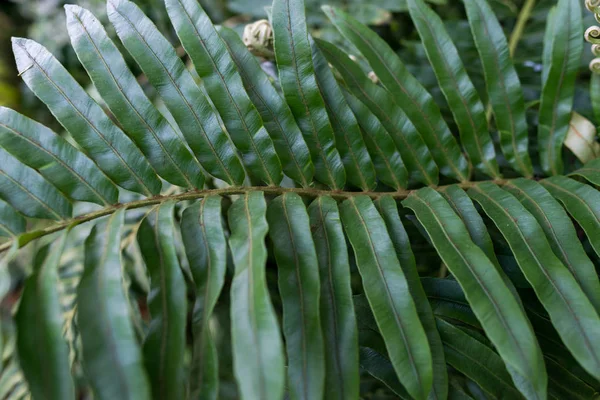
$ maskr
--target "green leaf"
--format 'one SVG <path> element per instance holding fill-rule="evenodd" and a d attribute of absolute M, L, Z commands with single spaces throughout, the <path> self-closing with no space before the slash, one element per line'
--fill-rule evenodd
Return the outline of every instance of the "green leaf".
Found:
<path fill-rule="evenodd" d="M 217 116 L 206 98 L 168 40 L 161 34 L 155 26 L 134 3 L 126 0 L 107 0 L 107 14 L 124 46 L 138 63 L 151 84 L 155 87 L 173 116 L 190 147 L 206 171 L 212 175 L 231 184 L 241 185 L 245 177 L 245 173 L 231 141 L 221 128 Z"/>
<path fill-rule="evenodd" d="M 270 300 L 265 275 L 267 252 L 264 240 L 267 234 L 266 205 L 263 192 L 255 192 L 247 193 L 234 202 L 228 212 L 229 225 L 231 229 L 229 244 L 235 266 L 235 274 L 231 288 L 231 306 L 233 365 L 241 399 L 279 400 L 283 397 L 285 380 L 283 346 L 275 313 Z"/>
<path fill-rule="evenodd" d="M 142 354 L 131 323 L 128 300 L 124 288 L 120 245 L 124 221 L 125 209 L 120 209 L 111 216 L 102 231 L 95 225 L 85 242 L 85 269 L 77 290 L 77 323 L 81 337 L 83 364 L 95 397 L 102 400 L 127 399 L 151 399 L 150 386 L 144 368 Z"/>
<path fill-rule="evenodd" d="M 4 236 L 14 237 L 26 231 L 26 220 L 9 204 L 2 200 L 0 200 L 0 235 Z"/>
<path fill-rule="evenodd" d="M 554 34 L 555 26 L 556 4 L 549 9 L 546 19 L 546 25 L 544 30 L 543 43 L 548 45 L 544 45 L 542 51 L 542 69 L 541 80 L 542 86 L 546 83 L 548 76 L 552 59 L 552 45 Z"/>
<path fill-rule="evenodd" d="M 8 108 L 0 107 L 0 145 L 23 163 L 35 169 L 50 182 L 62 192 L 74 200 L 89 201 L 103 205 L 112 205 L 118 201 L 118 191 L 116 187 L 92 161 L 61 137 L 47 127 Z"/>
<path fill-rule="evenodd" d="M 200 166 L 170 124 L 158 111 L 146 96 L 133 74 L 129 70 L 123 57 L 100 23 L 89 11 L 75 5 L 66 5 L 67 26 L 72 45 L 80 61 L 87 71 L 99 93 L 126 132 L 142 151 L 154 169 L 158 174 L 171 183 L 192 189 L 203 187 L 204 179 Z"/>
<path fill-rule="evenodd" d="M 583 26 L 580 2 L 576 0 L 559 0 L 553 17 L 555 22 L 551 41 L 545 42 L 545 46 L 551 46 L 551 60 L 545 81 L 543 85 L 539 110 L 538 143 L 541 166 L 547 174 L 555 175 L 563 173 L 562 145 L 568 131 L 575 88 L 575 82 L 583 50 L 583 42 L 581 38 L 583 34 Z"/>
<path fill-rule="evenodd" d="M 376 184 L 375 170 L 361 133 L 359 125 L 354 115 L 348 105 L 328 63 L 313 39 L 309 36 L 309 42 L 311 46 L 316 79 L 320 93 L 325 102 L 326 109 L 335 135 L 335 141 L 347 174 L 347 182 L 365 191 L 372 190 Z"/>
<path fill-rule="evenodd" d="M 548 370 L 551 379 L 549 383 L 549 390 L 550 394 L 559 399 L 563 398 L 565 399 L 582 400 L 593 399 L 597 395 L 597 391 L 580 379 L 577 375 L 570 371 L 558 362 L 547 356 L 545 360 Z"/>
<path fill-rule="evenodd" d="M 284 173 L 304 187 L 309 186 L 314 174 L 314 169 L 306 143 L 289 107 L 281 97 L 256 59 L 248 50 L 236 32 L 226 27 L 219 27 L 219 34 L 228 47 L 229 52 L 236 65 L 246 90 L 249 96 L 260 115 L 267 130 L 270 135 L 283 167 Z"/>
<path fill-rule="evenodd" d="M 490 135 L 483 104 L 467 73 L 458 53 L 457 49 L 445 28 L 442 19 L 421 0 L 408 0 L 408 9 L 423 44 L 427 56 L 437 78 L 440 88 L 446 99 L 458 127 L 462 144 L 476 169 L 494 178 L 499 177 L 498 167 L 493 143 Z"/>
<path fill-rule="evenodd" d="M 436 322 L 443 344 L 448 363 L 474 381 L 493 399 L 500 399 L 505 398 L 518 399 L 522 397 L 511 381 L 511 377 L 507 371 L 500 357 L 491 349 L 458 328 L 447 322 L 438 318 Z"/>
<path fill-rule="evenodd" d="M 315 167 L 315 178 L 335 190 L 343 188 L 346 181 L 346 175 L 340 155 L 337 149 L 333 130 L 327 112 L 325 102 L 321 96 L 315 74 L 305 18 L 304 0 L 273 0 L 272 19 L 275 53 L 280 82 L 284 96 L 303 134 Z"/>
<path fill-rule="evenodd" d="M 17 339 L 17 347 L 20 365 L 24 375 L 27 380 L 29 389 L 35 398 L 63 400 L 75 399 L 75 390 L 72 377 L 67 344 L 62 335 L 63 325 L 62 312 L 58 289 L 58 269 L 60 258 L 64 249 L 68 231 L 64 231 L 58 243 L 53 244 L 53 249 L 49 252 L 49 246 L 42 249 L 35 255 L 32 275 L 26 280 L 15 320 L 18 332 Z"/>
<path fill-rule="evenodd" d="M 544 231 L 554 253 L 571 272 L 582 289 L 599 313 L 600 311 L 600 283 L 594 265 L 586 254 L 571 220 L 563 208 L 543 186 L 536 182 L 520 178 L 509 182 L 504 188 L 517 197 L 529 212 L 533 215 Z M 559 199 L 566 199 L 565 204 L 574 205 L 573 210 L 577 210 L 583 201 L 581 199 L 577 200 L 577 195 L 572 196 L 577 190 L 567 190 L 563 193 L 559 187 L 550 190 Z M 596 227 L 600 230 L 600 221 L 597 217 L 591 219 L 584 206 L 584 218 L 580 221 L 588 226 L 590 221 L 596 220 Z M 590 187 L 576 182 L 575 187 L 581 186 L 584 191 Z M 545 183 L 549 186 L 553 185 L 551 180 Z M 591 201 L 590 205 L 596 204 Z M 564 178 L 567 183 L 568 178 Z"/>
<path fill-rule="evenodd" d="M 446 399 L 448 394 L 448 380 L 445 360 L 441 340 L 437 330 L 432 310 L 420 281 L 418 272 L 408 236 L 400 218 L 396 201 L 390 196 L 383 196 L 378 199 L 375 204 L 385 223 L 406 279 L 411 296 L 414 300 L 419 318 L 425 330 L 432 355 L 433 367 L 433 386 L 428 398 L 429 400 Z"/>
<path fill-rule="evenodd" d="M 531 177 L 533 173 L 532 166 L 528 150 L 528 129 L 526 120 L 524 99 L 520 81 L 511 58 L 505 34 L 494 12 L 486 0 L 465 0 L 464 3 L 471 30 L 483 69 L 487 91 L 495 118 L 495 124 L 499 133 L 500 145 L 504 155 L 511 166 L 526 177 Z"/>
<path fill-rule="evenodd" d="M 308 209 L 310 220 L 310 226 L 318 260 L 320 280 L 320 311 L 325 347 L 325 399 L 351 400 L 359 399 L 358 344 L 357 339 L 357 326 L 352 297 L 350 269 L 347 246 L 342 227 L 337 203 L 330 196 L 320 196 L 312 202 Z"/>
<path fill-rule="evenodd" d="M 494 265 L 471 239 L 466 227 L 443 197 L 431 188 L 425 188 L 412 193 L 404 200 L 403 205 L 413 210 L 419 221 L 425 229 L 442 260 L 458 281 L 474 311 L 489 338 L 496 347 L 520 391 L 529 398 L 545 398 L 547 378 L 544 367 L 542 355 L 532 330 L 519 304 L 508 288 Z"/>
<path fill-rule="evenodd" d="M 600 319 L 597 313 L 569 271 L 554 254 L 542 229 L 535 219 L 515 197 L 490 182 L 478 184 L 469 190 L 469 195 L 480 204 L 485 212 L 493 221 L 508 243 L 522 271 L 549 315 L 553 324 L 566 346 L 586 370 L 596 378 L 600 377 L 600 350 L 594 344 L 600 342 Z"/>
<path fill-rule="evenodd" d="M 423 138 L 439 167 L 442 174 L 452 177 L 460 181 L 468 180 L 469 174 L 469 166 L 456 141 L 442 117 L 441 112 L 431 96 L 408 70 L 396 54 L 382 38 L 352 17 L 336 8 L 323 5 L 323 10 L 341 33 L 358 48 L 382 83 L 391 93 L 396 104 L 404 110 Z"/>
<path fill-rule="evenodd" d="M 344 88 L 342 91 L 347 103 L 356 117 L 361 129 L 365 144 L 371 156 L 375 169 L 377 178 L 382 182 L 396 190 L 404 189 L 407 185 L 407 172 L 398 149 L 389 134 L 376 116 L 359 100 L 346 90 Z"/>
<path fill-rule="evenodd" d="M 395 143 L 413 179 L 428 185 L 438 185 L 438 169 L 426 145 L 414 126 L 403 111 L 395 104 L 393 98 L 387 91 L 375 84 L 364 74 L 359 65 L 353 62 L 346 54 L 333 44 L 317 39 L 317 44 L 330 63 L 332 63 L 338 71 L 351 92 L 373 113 L 388 132 Z"/>
<path fill-rule="evenodd" d="M 425 277 L 421 279 L 421 283 L 426 293 L 432 309 L 435 315 L 451 321 L 458 321 L 467 326 L 477 329 L 483 329 L 465 297 L 464 293 L 457 280 L 446 278 L 439 278 Z"/>
<path fill-rule="evenodd" d="M 590 88 L 589 90 L 592 108 L 595 120 L 597 126 L 600 122 L 600 74 L 596 73 L 592 73 L 590 79 Z"/>
<path fill-rule="evenodd" d="M 419 319 L 414 302 L 409 292 L 406 277 L 395 254 L 394 246 L 387 232 L 385 223 L 370 200 L 367 196 L 357 196 L 344 201 L 341 208 L 342 221 L 346 233 L 354 250 L 357 265 L 363 281 L 363 287 L 380 331 L 385 341 L 390 358 L 400 381 L 412 397 L 419 399 L 426 399 L 432 387 L 432 358 L 426 334 Z"/>
<path fill-rule="evenodd" d="M 149 328 L 146 334 L 143 347 L 144 361 L 152 388 L 153 397 L 159 399 L 184 399 L 185 389 L 185 369 L 184 360 L 186 345 L 187 298 L 184 278 L 179 264 L 174 237 L 174 210 L 175 202 L 169 201 L 160 205 L 153 210 L 142 220 L 137 233 L 137 239 L 143 259 L 150 277 L 150 289 L 147 301 L 149 313 L 151 318 Z"/>
<path fill-rule="evenodd" d="M 594 185 L 600 185 L 600 158 L 596 158 L 588 162 L 581 168 L 571 173 L 570 175 L 580 176 L 584 178 Z"/>
<path fill-rule="evenodd" d="M 463 222 L 468 231 L 472 241 L 481 249 L 496 268 L 504 283 L 510 290 L 518 302 L 521 303 L 520 298 L 513 284 L 502 268 L 496 256 L 492 241 L 484 222 L 473 203 L 464 190 L 457 185 L 452 185 L 438 189 L 439 193 L 443 196 Z"/>
<path fill-rule="evenodd" d="M 13 38 L 12 42 L 18 71 L 29 88 L 45 103 L 56 118 L 69 132 L 75 140 L 83 149 L 113 181 L 124 188 L 147 195 L 160 193 L 161 183 L 139 149 L 135 145 L 110 119 L 101 108 L 85 91 L 54 56 L 44 47 L 30 39 Z"/>
<path fill-rule="evenodd" d="M 275 185 L 281 182 L 282 176 L 281 165 L 270 138 L 262 123 L 261 117 L 246 93 L 240 76 L 226 46 L 197 0 L 165 0 L 167 12 L 178 36 L 191 59 L 206 90 L 222 119 L 231 138 L 242 155 L 247 170 L 250 175 L 270 185 Z"/>
<path fill-rule="evenodd" d="M 269 232 L 278 266 L 278 284 L 283 306 L 283 329 L 287 352 L 288 365 L 287 369 L 290 394 L 294 399 L 321 399 L 324 393 L 325 365 L 324 350 L 320 319 L 320 290 L 319 271 L 314 267 L 319 264 L 311 233 L 311 229 L 308 215 L 301 197 L 294 193 L 285 193 L 270 202 L 267 214 Z"/>
<path fill-rule="evenodd" d="M 192 320 L 193 338 L 193 349 L 192 366 L 190 376 L 190 399 L 215 400 L 218 398 L 219 378 L 218 356 L 215 340 L 209 326 L 211 317 L 224 283 L 227 263 L 227 246 L 222 224 L 221 209 L 221 196 L 208 196 L 195 203 L 184 210 L 181 221 L 181 233 L 187 257 L 196 288 L 196 301 L 194 308 Z"/>
<path fill-rule="evenodd" d="M 393 366 L 389 359 L 374 349 L 367 347 L 361 346 L 360 351 L 360 366 L 371 375 L 383 383 L 401 399 L 409 399 L 411 398 L 399 381 Z"/>
<path fill-rule="evenodd" d="M 0 198 L 4 200 L 26 216 L 36 218 L 42 218 L 60 220 L 70 217 L 72 213 L 72 206 L 68 199 L 63 196 L 58 190 L 44 179 L 37 171 L 22 164 L 16 159 L 0 147 Z"/>

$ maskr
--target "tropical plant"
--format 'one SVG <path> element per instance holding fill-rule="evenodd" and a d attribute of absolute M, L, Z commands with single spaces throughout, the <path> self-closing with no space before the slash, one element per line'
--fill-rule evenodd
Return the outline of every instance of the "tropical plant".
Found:
<path fill-rule="evenodd" d="M 167 107 L 161 114 L 149 100 L 100 22 L 87 9 L 66 5 L 68 37 L 103 102 L 97 103 L 43 46 L 29 39 L 13 38 L 13 48 L 20 76 L 69 134 L 65 137 L 10 109 L 0 108 L 0 234 L 4 236 L 0 295 L 6 295 L 8 266 L 31 241 L 35 251 L 15 316 L 15 333 L 4 343 L 1 398 L 72 399 L 91 391 L 97 399 L 281 399 L 286 392 L 291 399 L 413 398 L 417 399 L 526 398 L 591 399 L 600 391 L 600 285 L 597 271 L 600 249 L 600 160 L 593 159 L 580 168 L 563 162 L 564 140 L 579 124 L 570 125 L 575 80 L 583 50 L 581 8 L 578 0 L 559 0 L 548 19 L 544 52 L 543 84 L 539 104 L 526 104 L 504 32 L 486 0 L 463 0 L 485 78 L 489 114 L 439 16 L 421 0 L 407 0 L 407 6 L 458 130 L 456 137 L 436 102 L 383 39 L 351 16 L 331 6 L 322 9 L 346 40 L 359 52 L 351 57 L 338 46 L 308 34 L 303 0 L 274 0 L 271 21 L 278 80 L 273 82 L 233 30 L 214 26 L 196 0 L 165 0 L 168 16 L 200 80 L 196 79 L 170 43 L 134 3 L 127 0 L 107 0 L 107 14 L 124 48 L 136 61 Z M 590 147 L 586 159 L 597 153 L 594 143 L 582 142 Z"/>

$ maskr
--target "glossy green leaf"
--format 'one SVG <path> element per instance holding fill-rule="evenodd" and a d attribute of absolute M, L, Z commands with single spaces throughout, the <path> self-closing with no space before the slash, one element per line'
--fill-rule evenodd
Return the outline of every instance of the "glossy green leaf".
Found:
<path fill-rule="evenodd" d="M 469 195 L 481 205 L 485 212 L 493 221 L 508 243 L 523 273 L 533 288 L 537 296 L 550 316 L 553 324 L 567 347 L 584 368 L 595 377 L 600 376 L 600 350 L 594 344 L 600 340 L 600 317 L 569 271 L 554 254 L 544 232 L 535 219 L 515 197 L 490 182 L 478 184 L 469 190 Z"/>
<path fill-rule="evenodd" d="M 485 78 L 486 88 L 495 118 L 495 124 L 499 134 L 500 144 L 504 155 L 511 166 L 526 177 L 531 177 L 533 173 L 532 166 L 528 150 L 528 129 L 526 120 L 524 99 L 520 81 L 514 66 L 509 52 L 509 48 L 504 31 L 491 7 L 486 0 L 465 0 L 464 3 L 473 38 L 482 64 Z"/>
<path fill-rule="evenodd" d="M 412 209 L 425 229 L 442 260 L 458 281 L 463 289 L 467 298 L 490 340 L 496 347 L 520 391 L 529 398 L 545 398 L 547 378 L 545 371 L 541 352 L 531 328 L 520 306 L 494 265 L 471 239 L 468 231 L 463 223 L 443 197 L 431 188 L 425 188 L 410 194 L 402 205 Z"/>
<path fill-rule="evenodd" d="M 213 111 L 210 104 L 179 57 L 170 43 L 134 3 L 126 0 L 108 0 L 107 5 L 108 16 L 124 46 L 138 63 L 150 82 L 155 87 L 173 116 L 190 147 L 206 171 L 212 175 L 229 183 L 239 185 L 244 181 L 245 173 L 231 141 L 221 128 L 218 117 Z"/>
<path fill-rule="evenodd" d="M 320 286 L 319 271 L 314 267 L 319 264 L 311 232 L 309 218 L 301 197 L 294 193 L 285 193 L 273 200 L 269 205 L 267 216 L 269 227 L 269 233 L 273 246 L 278 269 L 278 284 L 283 306 L 283 330 L 286 344 L 288 364 L 287 370 L 290 394 L 293 398 L 306 400 L 322 398 L 324 393 L 325 363 L 323 340 L 320 319 Z"/>
<path fill-rule="evenodd" d="M 399 379 L 410 395 L 418 399 L 426 399 L 432 387 L 432 358 L 426 334 L 420 321 L 413 299 L 410 294 L 406 277 L 395 254 L 395 250 L 384 221 L 377 211 L 372 201 L 366 196 L 357 196 L 344 201 L 340 210 L 345 231 L 354 250 L 357 265 L 363 281 L 363 287 L 380 331 L 386 343 L 386 347 Z"/>
<path fill-rule="evenodd" d="M 14 237 L 18 235 L 26 230 L 26 220 L 18 213 L 16 209 L 9 204 L 2 200 L 0 200 L 0 236 L 5 236 Z"/>
<path fill-rule="evenodd" d="M 395 103 L 392 97 L 387 91 L 375 84 L 364 74 L 359 65 L 353 62 L 346 54 L 333 44 L 317 39 L 317 44 L 330 63 L 332 63 L 341 75 L 352 93 L 371 111 L 385 128 L 395 143 L 411 175 L 414 179 L 427 185 L 438 185 L 438 169 L 424 141 L 406 115 Z"/>
<path fill-rule="evenodd" d="M 556 22 L 553 29 L 552 40 L 545 42 L 545 46 L 551 46 L 551 62 L 543 85 L 539 110 L 538 143 L 541 167 L 548 174 L 554 175 L 563 173 L 562 146 L 568 130 L 575 88 L 575 82 L 583 50 L 583 26 L 580 1 L 576 0 L 559 0 L 553 17 Z"/>
<path fill-rule="evenodd" d="M 346 175 L 343 164 L 336 146 L 335 136 L 329 119 L 324 101 L 319 91 L 314 69 L 310 44 L 308 38 L 308 30 L 305 20 L 304 0 L 273 0 L 272 19 L 275 53 L 281 86 L 285 98 L 303 134 L 310 151 L 315 170 L 315 179 L 327 185 L 333 189 L 342 189 L 346 181 Z"/>
<path fill-rule="evenodd" d="M 372 190 L 376 184 L 375 170 L 361 133 L 358 122 L 352 111 L 348 105 L 327 61 L 313 39 L 309 36 L 309 42 L 311 46 L 316 79 L 320 93 L 325 102 L 326 109 L 334 132 L 336 145 L 339 152 L 346 171 L 347 182 L 365 191 Z"/>
<path fill-rule="evenodd" d="M 111 120 L 100 107 L 85 91 L 54 56 L 44 47 L 32 40 L 13 37 L 12 42 L 18 70 L 21 76 L 30 89 L 45 103 L 56 118 L 71 134 L 74 139 L 83 149 L 114 182 L 126 189 L 149 195 L 158 194 L 161 188 L 161 183 L 139 149 L 135 145 Z"/>
<path fill-rule="evenodd" d="M 312 202 L 308 209 L 310 220 L 310 228 L 315 246 L 319 269 L 320 283 L 320 314 L 325 346 L 325 399 L 351 400 L 359 399 L 358 344 L 357 339 L 357 326 L 352 297 L 350 269 L 347 246 L 342 227 L 337 203 L 330 196 L 320 196 Z"/>
<path fill-rule="evenodd" d="M 542 67 L 541 82 L 543 86 L 547 80 L 552 60 L 552 45 L 555 26 L 556 4 L 549 9 L 546 19 L 546 25 L 544 30 L 543 43 L 548 45 L 544 45 L 542 51 Z"/>
<path fill-rule="evenodd" d="M 142 151 L 156 172 L 170 183 L 191 189 L 203 187 L 204 179 L 199 163 L 192 155 L 168 121 L 160 114 L 143 92 L 134 75 L 130 72 L 122 55 L 107 34 L 103 26 L 89 11 L 75 5 L 66 5 L 67 26 L 72 45 L 79 59 L 87 71 L 99 93 L 126 132 Z"/>
<path fill-rule="evenodd" d="M 594 265 L 586 254 L 571 220 L 563 208 L 547 190 L 537 182 L 520 178 L 509 182 L 504 188 L 517 197 L 529 212 L 533 215 L 544 231 L 554 253 L 571 272 L 582 289 L 599 313 L 600 311 L 600 283 Z M 559 200 L 566 195 L 555 194 L 562 189 L 558 188 L 551 190 Z M 582 204 L 575 199 L 575 209 Z M 600 230 L 600 220 L 596 218 L 596 225 Z M 588 221 L 590 216 L 586 214 L 583 221 Z M 589 186 L 577 183 L 578 186 L 589 188 Z M 567 189 L 566 196 L 570 197 L 571 193 Z"/>
<path fill-rule="evenodd" d="M 600 214 L 600 192 L 588 185 L 576 181 L 572 179 L 560 176 L 561 177 L 554 177 L 541 181 L 541 184 L 556 198 L 561 202 L 568 211 L 584 230 L 596 254 L 600 255 Z"/>
<path fill-rule="evenodd" d="M 493 143 L 490 135 L 484 107 L 478 93 L 473 85 L 459 56 L 457 49 L 445 28 L 442 19 L 421 0 L 408 0 L 408 8 L 409 12 L 421 39 L 427 56 L 437 78 L 440 88 L 448 103 L 449 108 L 453 115 L 459 130 L 461 141 L 472 164 L 480 171 L 492 177 L 500 177 Z"/>
<path fill-rule="evenodd" d="M 341 33 L 354 44 L 367 60 L 370 66 L 386 88 L 391 92 L 395 101 L 406 113 L 419 132 L 428 147 L 442 174 L 452 177 L 460 181 L 469 180 L 469 166 L 461 151 L 459 146 L 444 120 L 438 107 L 431 96 L 408 70 L 396 54 L 381 37 L 349 15 L 336 8 L 324 6 L 323 10 Z"/>
<path fill-rule="evenodd" d="M 248 50 L 237 33 L 231 29 L 224 27 L 219 27 L 219 34 L 228 47 L 230 55 L 235 63 L 249 97 L 258 111 L 272 140 L 283 167 L 284 173 L 304 187 L 309 186 L 314 174 L 314 169 L 306 143 L 289 107 L 281 97 L 256 59 Z"/>
<path fill-rule="evenodd" d="M 211 317 L 224 283 L 227 261 L 227 246 L 222 224 L 221 207 L 221 196 L 210 196 L 202 199 L 185 209 L 181 221 L 181 232 L 183 241 L 196 289 L 196 302 L 194 306 L 192 325 L 194 342 L 193 347 L 192 367 L 190 374 L 190 399 L 214 400 L 218 399 L 219 377 L 218 357 L 215 339 L 209 325 Z"/>
<path fill-rule="evenodd" d="M 504 283 L 512 292 L 516 300 L 520 303 L 520 299 L 515 287 L 500 265 L 495 253 L 494 247 L 490 236 L 484 222 L 473 203 L 464 190 L 457 185 L 451 185 L 439 189 L 439 193 L 443 196 L 463 222 L 468 231 L 472 241 L 481 249 L 496 268 Z"/>
<path fill-rule="evenodd" d="M 356 117 L 361 129 L 365 144 L 371 156 L 378 180 L 397 190 L 407 187 L 407 172 L 398 149 L 389 134 L 376 116 L 359 100 L 353 95 L 346 90 L 342 90 L 347 103 Z"/>
<path fill-rule="evenodd" d="M 434 317 L 426 295 L 420 281 L 418 272 L 408 236 L 400 218 L 396 201 L 390 196 L 384 196 L 376 200 L 375 204 L 381 216 L 384 220 L 406 279 L 411 296 L 414 300 L 419 318 L 425 330 L 432 355 L 433 367 L 433 385 L 428 400 L 447 399 L 448 389 L 448 380 L 442 344 L 436 326 Z"/>
<path fill-rule="evenodd" d="M 228 216 L 231 233 L 229 244 L 235 266 L 235 274 L 231 288 L 231 306 L 233 365 L 241 399 L 279 400 L 283 397 L 285 380 L 283 346 L 275 313 L 269 296 L 265 275 L 265 267 L 267 252 L 264 240 L 267 234 L 268 228 L 266 217 L 266 204 L 263 192 L 250 192 L 237 199 L 229 209 Z"/>
<path fill-rule="evenodd" d="M 48 128 L 8 108 L 0 107 L 0 145 L 23 163 L 35 169 L 57 188 L 74 200 L 89 201 L 103 205 L 110 205 L 118 202 L 118 191 L 116 187 L 92 161 L 61 137 Z"/>
<path fill-rule="evenodd" d="M 142 221 L 137 232 L 137 241 L 150 278 L 150 288 L 147 301 L 151 320 L 143 345 L 144 362 L 149 376 L 154 399 L 175 399 L 184 398 L 185 390 L 185 371 L 184 360 L 186 343 L 187 298 L 184 278 L 179 264 L 174 237 L 174 202 L 170 201 L 162 204 L 149 213 Z"/>
<path fill-rule="evenodd" d="M 590 87 L 589 91 L 592 108 L 595 119 L 597 125 L 600 121 L 600 74 L 596 73 L 592 73 L 590 79 Z"/>
<path fill-rule="evenodd" d="M 67 344 L 62 334 L 63 328 L 63 320 L 58 288 L 58 270 L 60 258 L 64 249 L 68 232 L 64 232 L 58 243 L 52 244 L 53 248 L 50 252 L 48 247 L 44 247 L 35 255 L 32 275 L 26 279 L 18 310 L 15 318 L 18 332 L 17 339 L 17 347 L 20 365 L 24 375 L 27 380 L 29 389 L 35 398 L 63 400 L 75 399 L 75 390 L 72 377 Z"/>
<path fill-rule="evenodd" d="M 35 170 L 22 164 L 16 159 L 0 147 L 0 198 L 10 204 L 24 215 L 29 217 L 61 220 L 70 217 L 72 213 L 72 206 L 68 199 L 63 196 L 56 188 L 49 183 Z"/>
<path fill-rule="evenodd" d="M 499 356 L 491 349 L 453 325 L 441 319 L 437 319 L 437 326 L 444 345 L 445 354 L 449 364 L 473 380 L 493 399 L 518 399 L 522 397 L 511 381 L 511 377 Z"/>
<path fill-rule="evenodd" d="M 171 21 L 184 48 L 190 57 L 207 92 L 219 113 L 230 136 L 241 154 L 248 173 L 253 177 L 270 185 L 279 184 L 282 178 L 281 164 L 259 114 L 246 93 L 241 78 L 225 44 L 212 24 L 208 16 L 196 0 L 165 0 L 166 8 Z"/>
<path fill-rule="evenodd" d="M 125 210 L 121 209 L 113 214 L 108 220 L 104 229 L 95 226 L 85 242 L 85 269 L 77 290 L 77 320 L 82 346 L 83 364 L 90 384 L 94 393 L 94 398 L 110 400 L 121 399 L 151 399 L 150 385 L 144 369 L 142 354 L 131 323 L 128 302 L 123 283 L 123 272 L 121 262 L 121 234 L 123 229 Z"/>

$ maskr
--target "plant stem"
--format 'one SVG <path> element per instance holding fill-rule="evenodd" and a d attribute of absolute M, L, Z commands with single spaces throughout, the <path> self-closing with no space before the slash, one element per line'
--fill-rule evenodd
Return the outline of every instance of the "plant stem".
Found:
<path fill-rule="evenodd" d="M 511 34 L 509 42 L 509 53 L 511 57 L 513 57 L 517 46 L 523 34 L 526 23 L 530 17 L 532 11 L 535 4 L 535 0 L 526 0 L 524 5 L 519 14 L 514 28 Z"/>
<path fill-rule="evenodd" d="M 24 233 L 17 238 L 20 248 L 33 240 L 62 230 L 66 228 L 72 228 L 86 222 L 109 215 L 122 208 L 129 209 L 135 209 L 158 204 L 171 200 L 176 201 L 194 200 L 213 195 L 229 196 L 234 195 L 240 195 L 255 191 L 261 191 L 268 195 L 279 195 L 285 193 L 295 193 L 301 196 L 309 197 L 330 196 L 338 200 L 343 200 L 356 196 L 365 195 L 374 199 L 387 195 L 398 200 L 404 199 L 415 190 L 399 190 L 395 192 L 357 192 L 324 190 L 308 188 L 288 188 L 272 186 L 260 187 L 230 187 L 217 189 L 197 190 L 171 195 L 161 195 L 141 200 L 116 204 L 103 209 L 78 216 L 67 220 L 61 221 L 41 229 Z M 456 184 L 465 190 L 473 186 L 478 182 L 463 182 Z M 0 245 L 0 253 L 9 249 L 12 244 L 11 240 Z M 508 180 L 499 179 L 492 181 L 499 185 L 505 184 Z M 435 189 L 441 189 L 446 186 L 440 186 Z"/>

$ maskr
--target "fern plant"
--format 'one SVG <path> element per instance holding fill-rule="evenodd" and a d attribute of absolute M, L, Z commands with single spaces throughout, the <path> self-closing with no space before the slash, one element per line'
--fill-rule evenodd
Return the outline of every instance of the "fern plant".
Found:
<path fill-rule="evenodd" d="M 15 316 L 16 334 L 4 345 L 2 398 L 71 399 L 91 393 L 98 399 L 305 399 L 412 398 L 416 399 L 525 398 L 592 399 L 600 388 L 600 285 L 596 268 L 600 251 L 600 167 L 595 159 L 578 168 L 563 165 L 563 144 L 570 127 L 574 84 L 583 48 L 581 6 L 577 0 L 559 0 L 548 19 L 539 110 L 526 106 L 504 32 L 486 0 L 463 0 L 482 65 L 493 125 L 439 16 L 421 0 L 408 0 L 408 9 L 459 132 L 452 132 L 438 105 L 383 39 L 351 16 L 332 6 L 322 10 L 365 63 L 356 61 L 336 45 L 309 36 L 302 0 L 274 0 L 271 17 L 272 39 L 279 79 L 271 80 L 234 30 L 214 26 L 196 0 L 165 0 L 168 15 L 199 80 L 148 17 L 130 0 L 107 0 L 108 16 L 125 50 L 133 57 L 164 103 L 162 112 L 150 101 L 101 23 L 87 9 L 66 5 L 67 28 L 74 49 L 102 100 L 94 100 L 40 43 L 14 37 L 13 48 L 20 76 L 68 132 L 67 138 L 12 110 L 0 107 L 0 221 L 2 282 L 7 282 L 7 266 L 29 242 L 36 249 Z M 237 390 L 227 383 L 232 375 Z"/>

